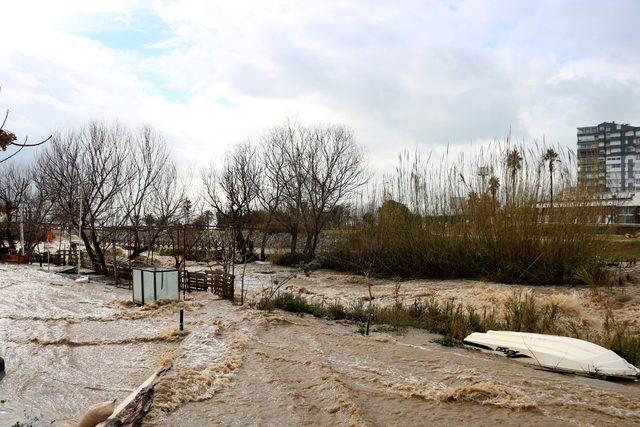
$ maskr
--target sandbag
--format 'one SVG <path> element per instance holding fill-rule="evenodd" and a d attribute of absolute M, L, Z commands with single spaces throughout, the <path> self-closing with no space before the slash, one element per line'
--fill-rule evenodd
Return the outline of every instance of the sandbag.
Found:
<path fill-rule="evenodd" d="M 116 405 L 115 404 L 116 400 L 114 399 L 113 401 L 109 401 L 96 404 L 90 407 L 80 422 L 78 427 L 93 427 L 102 422 L 106 420 L 112 414 L 115 409 Z"/>

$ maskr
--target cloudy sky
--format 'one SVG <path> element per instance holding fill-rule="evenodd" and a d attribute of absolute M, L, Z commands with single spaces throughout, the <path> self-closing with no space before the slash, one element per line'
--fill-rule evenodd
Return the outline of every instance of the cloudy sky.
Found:
<path fill-rule="evenodd" d="M 575 127 L 612 120 L 640 125 L 640 2 L 636 1 L 352 1 L 144 1 L 127 0 L 23 1 L 2 2 L 0 33 L 0 107 L 12 109 L 7 127 L 18 135 L 43 136 L 59 128 L 77 126 L 91 119 L 116 119 L 131 125 L 152 124 L 165 133 L 180 164 L 199 165 L 220 156 L 230 145 L 258 135 L 265 129 L 292 114 L 307 122 L 328 121 L 351 125 L 373 163 L 382 168 L 389 167 L 400 148 L 438 150 L 448 146 L 464 150 L 505 136 L 511 127 L 513 135 L 530 142 L 542 139 L 567 146 L 575 146 Z"/>

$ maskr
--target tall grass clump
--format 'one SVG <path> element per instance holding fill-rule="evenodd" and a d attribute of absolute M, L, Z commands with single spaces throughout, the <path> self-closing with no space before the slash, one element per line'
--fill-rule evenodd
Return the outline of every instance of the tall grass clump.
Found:
<path fill-rule="evenodd" d="M 362 303 L 343 305 L 337 302 L 319 305 L 309 302 L 299 295 L 286 292 L 278 294 L 272 298 L 263 298 L 253 306 L 258 309 L 269 310 L 280 309 L 301 315 L 308 314 L 329 320 L 349 320 L 364 325 L 369 321 L 377 326 L 373 331 L 380 332 L 392 332 L 409 327 L 423 329 L 446 337 L 438 341 L 447 345 L 461 344 L 465 337 L 474 332 L 485 332 L 489 330 L 504 330 L 558 335 L 584 339 L 610 349 L 636 366 L 640 366 L 640 332 L 627 322 L 618 321 L 609 312 L 601 328 L 595 329 L 578 323 L 554 301 L 539 301 L 532 294 L 514 291 L 501 307 L 496 307 L 492 310 L 479 311 L 470 306 L 466 306 L 454 300 L 440 301 L 433 298 L 425 300 L 416 300 L 411 304 L 398 303 L 386 306 L 374 306 L 369 313 Z"/>
<path fill-rule="evenodd" d="M 371 271 L 374 275 L 422 278 L 477 278 L 512 283 L 539 284 L 556 284 L 573 282 L 576 272 L 585 272 L 597 278 L 604 267 L 602 253 L 605 248 L 606 236 L 595 232 L 594 224 L 602 220 L 606 214 L 592 191 L 578 184 L 574 155 L 570 152 L 560 152 L 540 146 L 528 151 L 508 143 L 493 145 L 467 161 L 461 156 L 451 161 L 446 153 L 437 163 L 430 158 L 425 161 L 417 154 L 401 153 L 395 174 L 385 177 L 381 187 L 371 190 L 354 229 L 343 234 L 343 238 L 331 248 L 326 256 L 329 267 L 354 271 Z"/>

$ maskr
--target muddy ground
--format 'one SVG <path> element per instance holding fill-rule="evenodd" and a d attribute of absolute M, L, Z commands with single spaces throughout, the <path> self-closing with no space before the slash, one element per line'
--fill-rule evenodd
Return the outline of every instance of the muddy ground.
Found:
<path fill-rule="evenodd" d="M 87 406 L 113 398 L 122 399 L 161 364 L 173 361 L 174 367 L 158 386 L 153 409 L 146 422 L 150 425 L 416 425 L 461 423 L 470 424 L 640 424 L 640 384 L 611 382 L 543 371 L 513 361 L 459 348 L 449 348 L 430 342 L 435 336 L 419 330 L 408 330 L 404 334 L 374 333 L 368 338 L 355 333 L 356 325 L 279 312 L 268 313 L 234 305 L 209 293 L 193 293 L 183 302 L 139 308 L 130 306 L 131 292 L 96 281 L 78 284 L 70 277 L 39 271 L 34 267 L 1 265 L 0 270 L 0 353 L 7 361 L 7 373 L 0 383 L 0 426 L 18 421 L 40 425 L 67 425 L 79 419 Z M 368 295 L 367 279 L 371 281 L 377 304 L 393 302 L 397 283 L 317 270 L 308 277 L 299 274 L 285 285 L 309 299 L 355 303 Z M 636 284 L 610 290 L 605 298 L 586 288 L 545 287 L 521 290 L 562 302 L 563 310 L 597 326 L 605 310 L 604 300 L 616 302 L 616 315 L 638 322 L 640 295 Z M 515 289 L 511 286 L 473 281 L 402 281 L 398 295 L 408 303 L 417 298 L 451 298 L 479 306 L 495 307 Z M 266 288 L 290 275 L 290 270 L 266 264 L 251 264 L 244 273 L 248 300 L 257 299 Z M 186 334 L 177 332 L 178 309 L 185 308 Z"/>

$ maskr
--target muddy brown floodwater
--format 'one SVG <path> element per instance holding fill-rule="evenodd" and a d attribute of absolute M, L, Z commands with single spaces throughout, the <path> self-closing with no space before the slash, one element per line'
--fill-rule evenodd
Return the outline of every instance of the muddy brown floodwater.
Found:
<path fill-rule="evenodd" d="M 0 352 L 7 361 L 7 374 L 0 384 L 0 426 L 18 421 L 44 425 L 77 421 L 89 405 L 113 398 L 121 399 L 162 363 L 173 362 L 173 368 L 158 385 L 152 410 L 146 421 L 147 425 L 362 425 L 525 424 L 548 425 L 571 424 L 640 424 L 640 384 L 611 382 L 538 370 L 517 362 L 460 348 L 447 348 L 430 342 L 436 336 L 412 329 L 401 335 L 374 332 L 369 338 L 354 333 L 356 325 L 279 312 L 261 312 L 220 300 L 210 293 L 191 293 L 188 301 L 144 308 L 128 307 L 122 302 L 130 299 L 131 292 L 96 282 L 76 283 L 67 277 L 41 272 L 31 267 L 0 266 Z M 296 290 L 303 286 L 305 295 L 357 300 L 363 287 L 357 283 L 361 278 L 320 271 L 291 281 Z M 274 277 L 288 272 L 265 264 L 248 267 L 245 282 L 251 295 L 256 296 Z M 186 334 L 175 332 L 178 308 L 186 308 Z M 381 301 L 390 284 L 380 281 L 377 288 Z M 449 285 L 440 281 L 432 290 L 442 292 Z M 355 291 L 349 296 L 349 282 Z"/>

